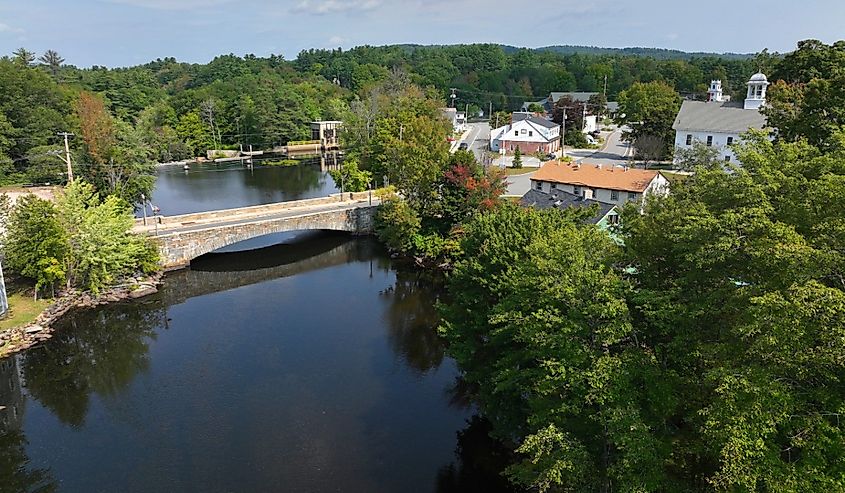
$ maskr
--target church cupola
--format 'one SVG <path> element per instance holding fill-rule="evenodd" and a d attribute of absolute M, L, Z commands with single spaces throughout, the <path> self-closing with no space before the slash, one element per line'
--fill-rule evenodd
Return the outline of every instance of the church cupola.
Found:
<path fill-rule="evenodd" d="M 710 87 L 708 91 L 708 102 L 723 102 L 722 84 L 722 80 L 711 80 Z"/>
<path fill-rule="evenodd" d="M 756 73 L 751 78 L 747 84 L 748 88 L 744 106 L 745 109 L 758 109 L 765 104 L 765 98 L 767 86 L 770 84 L 764 74 L 760 73 Z"/>

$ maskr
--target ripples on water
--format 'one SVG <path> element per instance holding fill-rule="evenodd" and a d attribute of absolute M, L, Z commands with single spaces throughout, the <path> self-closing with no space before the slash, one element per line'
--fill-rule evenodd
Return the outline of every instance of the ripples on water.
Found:
<path fill-rule="evenodd" d="M 63 321 L 52 340 L 0 365 L 0 440 L 0 490 L 92 492 L 204 491 L 492 492 L 507 491 L 499 474 L 508 454 L 489 439 L 487 423 L 475 417 L 457 381 L 458 372 L 435 333 L 437 289 L 418 272 L 395 267 L 377 243 L 336 234 L 312 234 L 280 238 L 288 244 L 268 246 L 268 240 L 256 240 L 249 251 L 211 255 L 197 260 L 190 269 L 169 275 L 161 292 L 148 298 L 77 313 Z"/>

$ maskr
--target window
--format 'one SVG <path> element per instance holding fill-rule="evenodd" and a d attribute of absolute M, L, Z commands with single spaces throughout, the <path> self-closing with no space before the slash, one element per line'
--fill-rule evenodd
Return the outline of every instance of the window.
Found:
<path fill-rule="evenodd" d="M 628 192 L 628 200 L 637 200 L 638 196 L 639 195 L 635 192 Z"/>
<path fill-rule="evenodd" d="M 573 194 L 581 196 L 581 187 L 579 186 L 574 186 Z"/>
<path fill-rule="evenodd" d="M 538 190 L 542 190 L 542 182 L 538 181 L 536 184 L 536 189 Z"/>
<path fill-rule="evenodd" d="M 692 144 L 692 136 L 691 134 L 687 134 L 686 137 L 686 145 L 689 146 Z"/>
<path fill-rule="evenodd" d="M 525 129 L 523 129 L 519 132 L 523 135 L 525 135 L 527 132 L 527 130 Z"/>
<path fill-rule="evenodd" d="M 712 146 L 713 140 L 713 136 L 707 136 L 706 146 Z"/>
<path fill-rule="evenodd" d="M 619 199 L 619 192 L 616 190 L 611 190 L 611 200 L 614 201 L 618 201 Z"/>
<path fill-rule="evenodd" d="M 514 132 L 515 137 L 516 136 L 520 135 L 519 134 L 519 133 L 516 129 Z"/>
<path fill-rule="evenodd" d="M 619 215 L 614 213 L 607 216 L 608 220 L 608 224 L 613 225 L 615 225 L 619 224 Z"/>
<path fill-rule="evenodd" d="M 730 155 L 726 155 L 724 158 L 724 159 L 726 162 L 730 162 L 731 160 L 731 159 Z"/>
<path fill-rule="evenodd" d="M 557 189 L 557 185 L 556 183 L 552 183 L 550 186 L 551 191 L 552 190 L 556 190 Z"/>
<path fill-rule="evenodd" d="M 529 137 L 533 136 L 533 131 L 529 131 L 528 134 Z"/>
<path fill-rule="evenodd" d="M 733 142 L 733 137 L 729 136 L 727 139 L 727 145 L 731 145 Z"/>

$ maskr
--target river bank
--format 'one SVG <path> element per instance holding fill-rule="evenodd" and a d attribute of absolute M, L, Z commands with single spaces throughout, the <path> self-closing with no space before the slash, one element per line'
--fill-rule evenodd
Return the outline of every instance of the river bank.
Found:
<path fill-rule="evenodd" d="M 96 295 L 88 291 L 70 290 L 64 291 L 31 322 L 0 332 L 0 358 L 8 356 L 23 351 L 52 338 L 53 332 L 53 325 L 72 310 L 88 308 L 131 299 L 136 299 L 156 293 L 162 281 L 163 272 L 148 276 L 124 279 L 120 284 L 103 291 Z"/>

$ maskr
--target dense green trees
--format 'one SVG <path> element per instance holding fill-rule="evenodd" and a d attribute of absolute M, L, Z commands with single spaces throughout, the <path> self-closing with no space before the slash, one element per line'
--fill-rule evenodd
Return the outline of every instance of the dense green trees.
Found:
<path fill-rule="evenodd" d="M 329 173 L 335 183 L 336 188 L 340 189 L 344 192 L 361 192 L 370 188 L 373 184 L 373 174 L 369 171 L 360 169 L 357 159 L 350 158 L 345 160 L 341 168 L 334 170 L 329 170 Z"/>
<path fill-rule="evenodd" d="M 59 197 L 55 204 L 31 195 L 22 197 L 12 210 L 6 223 L 7 227 L 4 244 L 4 259 L 11 270 L 36 281 L 36 293 L 43 288 L 54 288 L 65 284 L 69 287 L 78 287 L 96 292 L 122 276 L 138 272 L 152 272 L 157 269 L 158 249 L 145 238 L 130 233 L 134 221 L 125 201 L 111 194 L 102 201 L 92 185 L 76 180 Z"/>
<path fill-rule="evenodd" d="M 762 111 L 768 116 L 768 125 L 778 129 L 778 138 L 793 141 L 803 138 L 816 146 L 827 146 L 831 141 L 831 136 L 845 124 L 845 41 L 840 41 L 828 46 L 815 39 L 799 42 L 797 50 L 785 56 L 772 75 L 772 80 L 776 81 L 769 89 L 767 97 L 769 105 Z"/>
<path fill-rule="evenodd" d="M 4 260 L 8 269 L 35 281 L 36 296 L 40 289 L 46 287 L 52 288 L 63 283 L 66 278 L 63 262 L 69 251 L 67 236 L 59 221 L 55 205 L 51 202 L 32 195 L 26 195 L 19 200 L 4 223 L 7 228 L 4 235 Z"/>
<path fill-rule="evenodd" d="M 840 420 L 845 404 L 845 263 L 845 228 L 838 211 L 845 195 L 845 137 L 837 132 L 822 150 L 804 143 L 773 143 L 761 132 L 749 134 L 736 152 L 742 167 L 696 155 L 690 162 L 695 174 L 674 184 L 670 196 L 650 198 L 643 210 L 632 206 L 622 214 L 624 247 L 617 247 L 604 234 L 566 214 L 501 207 L 474 216 L 462 227 L 461 258 L 449 278 L 450 302 L 445 305 L 442 332 L 485 414 L 493 421 L 495 435 L 515 445 L 520 458 L 507 472 L 513 480 L 541 491 L 728 491 L 816 492 L 837 491 L 845 487 L 845 423 Z"/>
<path fill-rule="evenodd" d="M 426 47 L 414 46 L 359 47 L 351 50 L 309 50 L 289 62 L 278 56 L 267 57 L 222 55 L 205 65 L 182 63 L 168 57 L 135 67 L 112 69 L 95 66 L 85 70 L 67 65 L 55 50 L 48 50 L 36 61 L 35 54 L 25 49 L 0 60 L 0 178 L 0 183 L 63 182 L 59 158 L 49 157 L 64 145 L 55 133 L 63 131 L 82 133 L 76 107 L 83 91 L 99 97 L 115 128 L 134 129 L 134 135 L 124 132 L 119 139 L 139 142 L 144 150 L 133 154 L 147 162 L 175 160 L 204 154 L 207 149 L 220 146 L 268 148 L 311 137 L 307 124 L 314 119 L 342 119 L 351 104 L 367 99 L 370 91 L 394 77 L 394 71 L 406 72 L 408 81 L 424 88 L 433 88 L 432 99 L 442 101 L 449 94 L 448 87 L 458 88 L 457 106 L 501 110 L 517 109 L 524 101 L 538 100 L 552 91 L 582 90 L 605 91 L 611 99 L 635 82 L 663 80 L 680 92 L 700 91 L 708 77 L 727 77 L 726 88 L 738 90 L 754 67 L 750 60 L 694 57 L 683 60 L 656 60 L 620 54 L 590 55 L 504 48 L 495 44 Z M 74 161 L 81 167 L 79 172 L 106 194 L 114 191 L 99 175 L 85 175 L 84 167 L 100 163 L 87 153 L 85 140 L 71 140 Z M 214 101 L 214 123 L 203 117 L 203 102 Z M 114 158 L 115 166 L 125 165 Z M 40 160 L 36 171 L 33 162 Z"/>
<path fill-rule="evenodd" d="M 386 181 L 398 195 L 388 194 L 376 217 L 377 232 L 382 240 L 391 248 L 427 261 L 447 262 L 456 252 L 456 243 L 451 237 L 452 229 L 480 210 L 493 207 L 504 189 L 502 175 L 485 173 L 470 151 L 459 151 L 450 155 L 447 138 L 453 129 L 440 110 L 437 101 L 408 81 L 404 74 L 396 72 L 385 82 L 371 88 L 365 99 L 354 102 L 345 120 L 345 143 L 350 157 L 357 169 L 358 162 L 377 182 Z"/>
<path fill-rule="evenodd" d="M 621 92 L 618 97 L 619 105 L 620 122 L 628 125 L 631 129 L 627 136 L 633 143 L 639 155 L 646 156 L 650 159 L 660 159 L 671 154 L 674 141 L 673 123 L 681 104 L 681 99 L 678 93 L 669 85 L 663 82 L 649 82 L 647 83 L 635 83 L 628 89 Z"/>

